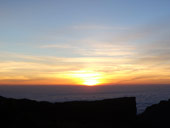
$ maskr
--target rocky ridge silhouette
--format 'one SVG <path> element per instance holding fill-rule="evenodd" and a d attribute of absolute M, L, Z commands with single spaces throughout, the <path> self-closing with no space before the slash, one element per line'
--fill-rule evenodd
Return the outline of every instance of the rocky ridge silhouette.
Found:
<path fill-rule="evenodd" d="M 170 101 L 162 101 L 158 104 L 153 105 L 147 108 L 142 114 L 138 115 L 136 113 L 136 102 L 135 97 L 125 97 L 121 98 L 109 99 L 94 101 L 78 101 L 58 103 L 59 102 L 53 103 L 43 101 L 41 102 L 25 99 L 19 99 L 7 98 L 0 96 L 0 108 L 1 126 L 7 127 L 20 128 L 61 128 L 88 128 L 92 127 L 105 128 L 110 128 L 114 127 L 119 128 L 130 128 L 137 127 L 141 128 L 148 127 L 162 127 L 162 126 L 166 127 L 170 126 L 168 122 L 170 121 Z"/>

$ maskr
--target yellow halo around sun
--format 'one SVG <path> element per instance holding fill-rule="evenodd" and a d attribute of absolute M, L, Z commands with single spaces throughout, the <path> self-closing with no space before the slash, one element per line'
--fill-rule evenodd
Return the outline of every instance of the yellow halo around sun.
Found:
<path fill-rule="evenodd" d="M 100 82 L 94 79 L 89 79 L 91 80 L 84 80 L 86 81 L 82 84 L 89 86 L 94 86 L 98 84 Z"/>
<path fill-rule="evenodd" d="M 78 78 L 78 83 L 84 85 L 89 86 L 93 86 L 101 84 L 101 80 L 102 74 L 92 71 L 75 71 L 74 74 L 71 75 L 77 78 Z"/>

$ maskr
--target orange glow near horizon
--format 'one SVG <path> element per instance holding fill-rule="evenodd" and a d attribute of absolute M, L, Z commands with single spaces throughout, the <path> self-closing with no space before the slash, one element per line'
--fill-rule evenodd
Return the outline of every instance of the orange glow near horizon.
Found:
<path fill-rule="evenodd" d="M 146 63 L 139 62 L 141 63 L 128 64 L 130 60 L 122 59 L 118 58 L 118 59 L 105 58 L 95 57 L 89 58 L 74 58 L 70 59 L 66 58 L 58 59 L 63 63 L 56 62 L 55 58 L 50 59 L 52 60 L 47 60 L 48 63 L 45 64 L 41 62 L 13 62 L 9 61 L 0 63 L 1 70 L 0 77 L 0 85 L 84 85 L 88 86 L 109 85 L 124 85 L 147 84 L 145 85 L 152 84 L 170 84 L 170 80 L 169 78 L 170 74 L 167 69 L 164 65 L 160 65 L 150 68 L 151 65 L 153 65 L 153 61 Z M 25 56 L 25 59 L 32 57 L 30 56 Z M 46 58 L 38 58 L 41 60 L 46 60 Z"/>

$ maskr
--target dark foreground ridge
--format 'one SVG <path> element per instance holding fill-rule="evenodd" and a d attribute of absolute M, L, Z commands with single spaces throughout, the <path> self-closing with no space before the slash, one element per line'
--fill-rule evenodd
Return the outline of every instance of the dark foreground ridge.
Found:
<path fill-rule="evenodd" d="M 136 116 L 136 104 L 135 97 L 128 97 L 102 100 L 98 101 L 79 101 L 59 103 L 39 102 L 33 100 L 23 99 L 16 99 L 0 97 L 0 116 L 1 118 L 0 125 L 5 128 L 9 127 L 14 128 L 69 128 L 96 128 L 94 127 L 103 128 L 114 128 L 112 127 L 119 128 L 146 127 L 150 126 L 151 127 L 168 126 L 168 122 L 170 121 L 170 101 L 163 101 L 156 105 L 147 108 L 145 112 L 140 115 Z"/>

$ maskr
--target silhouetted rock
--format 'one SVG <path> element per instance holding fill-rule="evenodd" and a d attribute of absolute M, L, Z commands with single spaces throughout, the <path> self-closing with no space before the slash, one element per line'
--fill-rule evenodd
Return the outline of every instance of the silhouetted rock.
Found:
<path fill-rule="evenodd" d="M 168 127 L 169 128 L 170 126 L 170 100 L 166 101 L 162 101 L 158 104 L 155 104 L 147 108 L 146 109 L 143 113 L 138 116 L 139 118 L 140 125 L 141 123 L 143 127 L 146 126 L 153 127 L 153 128 L 157 127 L 164 128 Z"/>
<path fill-rule="evenodd" d="M 0 97 L 0 107 L 1 125 L 12 128 L 16 127 L 33 128 L 70 128 L 74 127 L 75 128 L 98 127 L 111 127 L 115 126 L 116 128 L 121 127 L 131 127 L 134 123 L 136 119 L 136 102 L 134 97 L 124 98 L 109 99 L 97 101 L 79 101 L 59 103 L 39 102 L 33 100 L 21 99 L 16 99 Z"/>

